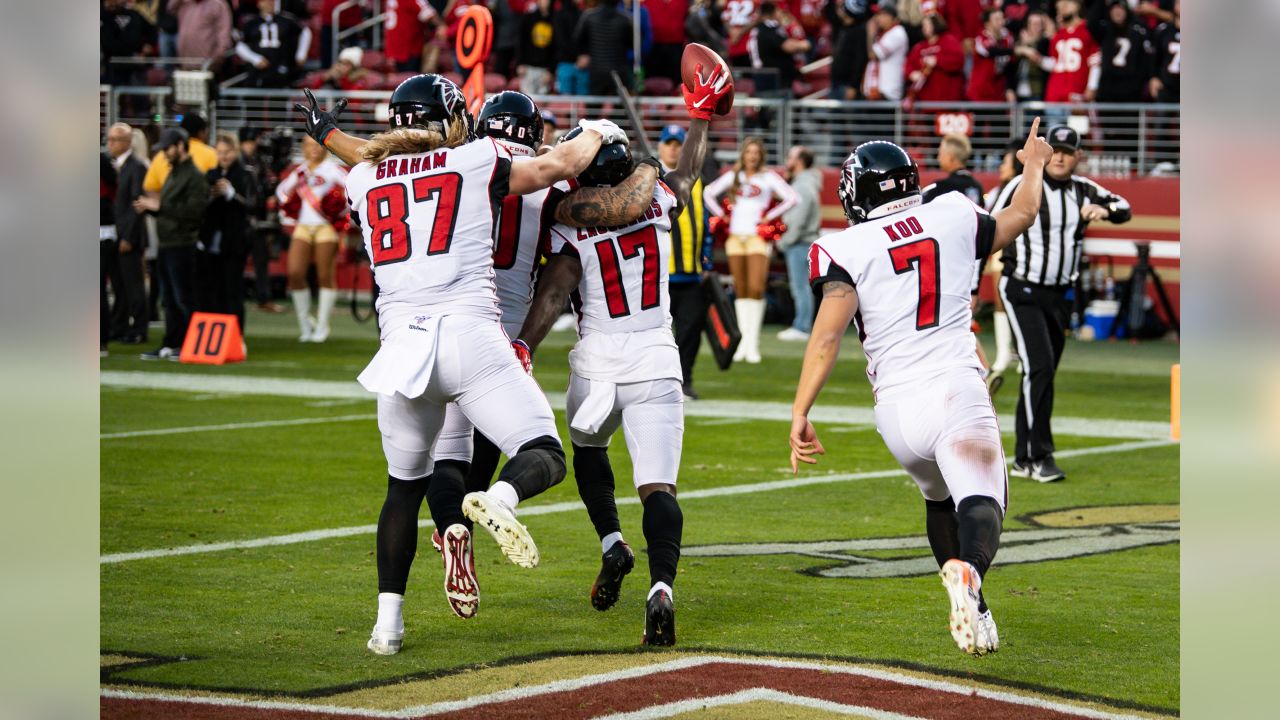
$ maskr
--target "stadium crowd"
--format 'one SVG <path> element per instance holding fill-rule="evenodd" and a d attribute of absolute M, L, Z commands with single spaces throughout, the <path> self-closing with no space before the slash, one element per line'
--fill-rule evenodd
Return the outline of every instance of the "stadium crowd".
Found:
<path fill-rule="evenodd" d="M 919 101 L 1179 102 L 1180 29 L 1179 0 L 847 0 L 644 0 L 640 6 L 641 78 L 631 78 L 634 88 L 651 95 L 674 95 L 679 78 L 678 49 L 692 41 L 714 48 L 735 67 L 740 93 L 759 96 Z M 345 90 L 390 89 L 412 74 L 437 71 L 459 80 L 454 47 L 461 18 L 476 0 L 382 0 L 377 9 L 371 0 L 339 9 L 336 28 L 350 31 L 382 11 L 380 27 L 354 30 L 334 48 L 334 14 L 343 0 L 101 0 L 101 82 L 112 84 L 166 84 L 172 67 L 206 65 L 222 79 L 247 87 L 332 87 Z M 610 70 L 630 78 L 633 66 L 632 0 L 487 0 L 494 22 L 493 50 L 486 65 L 486 90 L 517 89 L 532 94 L 613 94 Z"/>

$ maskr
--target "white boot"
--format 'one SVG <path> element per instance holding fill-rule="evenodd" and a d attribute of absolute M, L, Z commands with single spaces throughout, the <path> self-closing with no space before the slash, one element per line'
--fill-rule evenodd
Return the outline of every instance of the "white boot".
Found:
<path fill-rule="evenodd" d="M 739 298 L 734 301 L 735 313 L 741 337 L 739 344 L 733 357 L 733 361 L 737 362 L 745 360 L 746 355 L 747 338 L 749 321 L 748 320 L 749 312 L 748 307 L 751 301 Z"/>
<path fill-rule="evenodd" d="M 337 297 L 337 290 L 333 288 L 323 288 L 319 289 L 317 318 L 315 328 L 312 334 L 311 341 L 317 343 L 324 342 L 330 334 L 330 319 Z"/>
<path fill-rule="evenodd" d="M 290 293 L 300 329 L 299 342 L 310 342 L 314 331 L 313 321 L 310 317 L 311 296 L 309 289 L 291 290 Z"/>
<path fill-rule="evenodd" d="M 759 349 L 759 343 L 764 313 L 764 301 L 760 299 L 745 300 L 749 308 L 748 321 L 743 330 L 743 343 L 746 347 L 744 360 L 749 364 L 759 364 L 762 360 Z"/>

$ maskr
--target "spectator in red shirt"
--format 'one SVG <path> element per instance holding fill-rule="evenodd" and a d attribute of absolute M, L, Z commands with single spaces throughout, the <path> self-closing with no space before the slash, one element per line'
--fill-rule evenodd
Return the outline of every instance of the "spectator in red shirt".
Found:
<path fill-rule="evenodd" d="M 749 32 L 757 21 L 757 0 L 717 0 L 717 5 L 721 10 L 721 18 L 725 29 L 728 46 L 728 61 L 731 66 L 746 66 L 750 64 L 748 46 Z"/>
<path fill-rule="evenodd" d="M 1081 0 L 1058 0 L 1059 28 L 1051 40 L 1049 56 L 1044 62 L 1044 67 L 1050 74 L 1045 91 L 1045 101 L 1053 103 L 1072 102 L 1083 102 L 1087 91 L 1096 90 L 1100 74 L 1100 49 L 1081 15 Z"/>
<path fill-rule="evenodd" d="M 982 11 L 983 29 L 975 41 L 973 65 L 965 99 L 976 102 L 1005 102 L 1008 87 L 1005 71 L 1012 52 L 1012 37 L 1006 28 L 1004 14 L 998 7 Z"/>
<path fill-rule="evenodd" d="M 908 99 L 926 102 L 946 102 L 963 100 L 965 90 L 964 65 L 964 52 L 960 42 L 954 35 L 947 34 L 946 21 L 939 15 L 935 13 L 924 16 L 922 27 L 926 39 L 911 48 L 906 61 L 905 74 L 911 89 L 907 92 Z"/>
<path fill-rule="evenodd" d="M 386 7 L 384 50 L 398 72 L 434 72 L 436 50 L 434 45 L 428 45 L 427 41 L 443 27 L 443 23 L 434 7 L 426 0 L 388 0 Z"/>
<path fill-rule="evenodd" d="M 646 76 L 651 77 L 666 77 L 678 83 L 680 77 L 679 60 L 686 42 L 685 23 L 689 7 L 689 0 L 644 0 L 644 5 L 649 12 L 653 41 L 652 51 L 646 56 Z"/>
<path fill-rule="evenodd" d="M 369 85 L 369 72 L 362 67 L 363 51 L 360 47 L 349 47 L 343 49 L 338 56 L 337 62 L 330 68 L 325 77 L 325 86 L 344 91 L 371 89 Z"/>
<path fill-rule="evenodd" d="M 973 55 L 977 36 L 981 34 L 983 27 L 981 18 L 984 4 L 983 0 L 947 0 L 941 6 L 941 11 L 948 27 L 947 33 L 955 37 L 960 41 L 966 55 Z"/>

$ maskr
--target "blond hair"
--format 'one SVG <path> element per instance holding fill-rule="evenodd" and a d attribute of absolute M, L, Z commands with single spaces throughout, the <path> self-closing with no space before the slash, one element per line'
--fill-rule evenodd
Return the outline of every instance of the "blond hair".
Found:
<path fill-rule="evenodd" d="M 408 128 L 398 128 L 374 135 L 361 150 L 362 161 L 376 164 L 393 155 L 414 154 L 433 151 L 441 147 L 458 147 L 467 141 L 467 124 L 459 118 L 455 118 L 449 125 L 449 131 L 444 135 L 436 128 L 429 129 L 416 127 Z"/>
<path fill-rule="evenodd" d="M 972 154 L 972 149 L 971 144 L 966 136 L 958 134 L 949 134 L 943 137 L 940 148 L 951 154 L 960 164 L 967 164 Z"/>
<path fill-rule="evenodd" d="M 756 172 L 762 172 L 767 169 L 767 150 L 763 138 L 756 136 L 749 136 L 743 140 L 739 156 L 733 167 L 733 176 L 729 193 L 729 198 L 736 198 L 740 186 L 739 173 L 745 173 L 745 157 L 747 149 L 754 144 L 759 148 L 761 155 L 761 163 Z"/>

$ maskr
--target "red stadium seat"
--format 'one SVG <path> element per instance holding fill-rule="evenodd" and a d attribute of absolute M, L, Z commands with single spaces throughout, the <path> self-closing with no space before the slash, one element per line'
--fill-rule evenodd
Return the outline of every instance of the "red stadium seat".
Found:
<path fill-rule="evenodd" d="M 485 93 L 494 93 L 499 92 L 505 89 L 507 84 L 507 77 L 499 73 L 486 73 L 484 79 Z"/>
<path fill-rule="evenodd" d="M 384 53 L 380 51 L 372 49 L 366 49 L 363 53 L 361 63 L 362 67 L 372 70 L 383 72 L 388 69 L 388 62 Z"/>
<path fill-rule="evenodd" d="M 643 94 L 653 96 L 667 96 L 672 94 L 675 88 L 675 84 L 670 78 L 664 77 L 654 77 L 645 79 L 644 83 Z"/>
<path fill-rule="evenodd" d="M 327 70 L 317 70 L 309 73 L 300 81 L 299 86 L 311 89 L 318 89 L 324 86 L 326 78 Z"/>
<path fill-rule="evenodd" d="M 734 76 L 735 96 L 739 95 L 747 97 L 753 96 L 755 91 L 754 81 L 751 78 Z"/>
<path fill-rule="evenodd" d="M 161 67 L 151 67 L 146 70 L 145 78 L 146 76 L 145 84 L 149 86 L 160 86 L 169 84 L 170 78 L 168 69 Z"/>
<path fill-rule="evenodd" d="M 386 89 L 394 89 L 402 82 L 416 75 L 418 73 L 406 72 L 401 72 L 397 73 L 392 73 L 385 75 L 383 79 L 384 83 L 382 87 Z"/>

